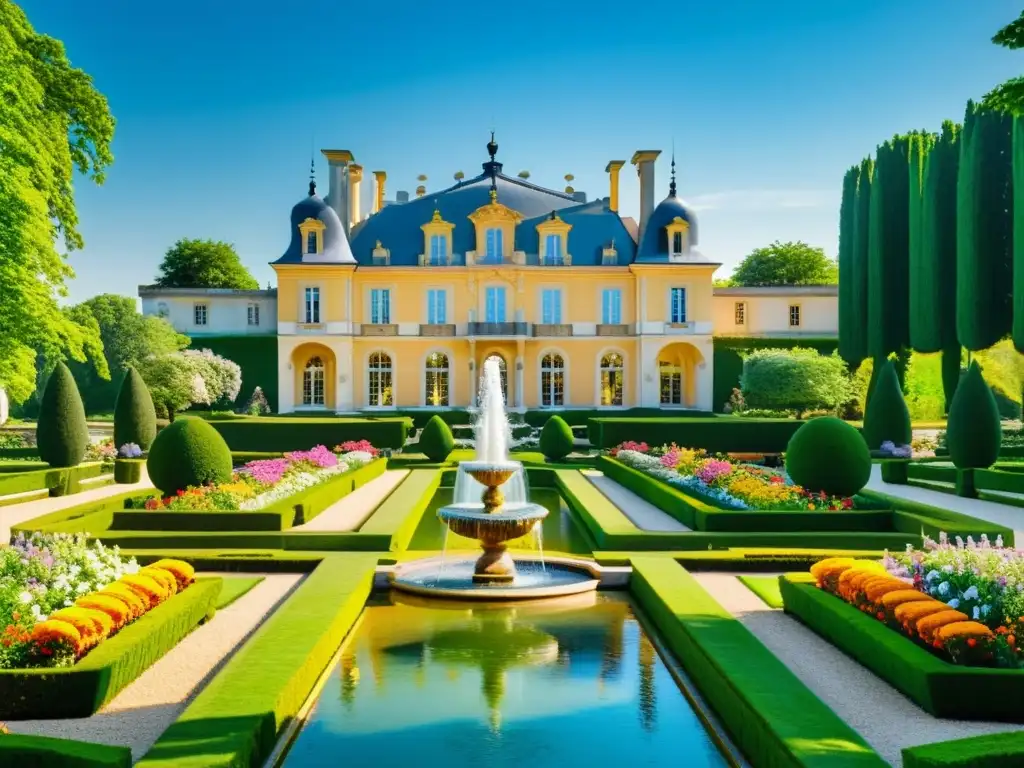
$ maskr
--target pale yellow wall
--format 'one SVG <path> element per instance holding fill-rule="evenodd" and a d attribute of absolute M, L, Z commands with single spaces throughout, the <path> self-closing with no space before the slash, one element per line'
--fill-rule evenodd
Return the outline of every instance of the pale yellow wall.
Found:
<path fill-rule="evenodd" d="M 646 295 L 641 320 L 649 322 L 667 322 L 670 316 L 670 289 L 674 287 L 686 287 L 686 309 L 688 322 L 712 322 L 712 276 L 715 266 L 680 265 L 668 266 L 642 266 L 634 265 L 630 268 L 643 283 L 642 295 Z"/>
<path fill-rule="evenodd" d="M 617 352 L 623 356 L 624 368 L 623 405 L 628 406 L 634 404 L 637 372 L 636 367 L 639 363 L 636 339 L 547 338 L 530 340 L 525 343 L 524 378 L 525 407 L 530 408 L 541 408 L 540 382 L 542 357 L 548 352 L 560 354 L 566 362 L 566 383 L 564 407 L 592 408 L 599 404 L 598 377 L 601 356 L 609 352 Z"/>
<path fill-rule="evenodd" d="M 318 265 L 276 265 L 275 269 L 278 279 L 278 321 L 285 323 L 301 323 L 305 321 L 304 310 L 304 293 L 306 287 L 316 286 L 320 288 L 321 323 L 341 322 L 347 319 L 348 284 L 353 278 L 355 268 Z"/>
<path fill-rule="evenodd" d="M 766 336 L 799 334 L 833 336 L 838 334 L 838 296 L 813 296 L 793 294 L 789 295 L 756 296 L 715 295 L 713 302 L 714 330 L 715 335 L 747 335 Z M 801 324 L 799 328 L 789 327 L 789 307 L 794 304 L 801 305 Z M 746 326 L 737 326 L 735 322 L 735 306 L 736 302 L 746 302 Z"/>

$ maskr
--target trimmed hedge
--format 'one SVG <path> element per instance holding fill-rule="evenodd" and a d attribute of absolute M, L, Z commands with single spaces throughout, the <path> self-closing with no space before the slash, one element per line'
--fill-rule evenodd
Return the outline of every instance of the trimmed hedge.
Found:
<path fill-rule="evenodd" d="M 887 359 L 879 371 L 863 420 L 863 434 L 870 450 L 879 450 L 884 442 L 889 441 L 898 446 L 909 445 L 912 437 L 911 418 L 900 385 L 894 362 Z"/>
<path fill-rule="evenodd" d="M 154 486 L 167 496 L 190 487 L 231 482 L 233 466 L 230 452 L 227 445 L 217 432 L 206 422 L 200 419 L 182 417 L 161 431 L 154 442 L 147 459 L 147 471 Z"/>
<path fill-rule="evenodd" d="M 860 492 L 869 482 L 871 471 L 871 458 L 867 443 L 856 428 L 835 417 L 825 416 L 810 420 L 797 430 L 788 444 L 785 459 L 786 469 L 793 482 L 811 491 L 822 492 L 830 496 L 851 497 Z"/>
<path fill-rule="evenodd" d="M 960 469 L 988 468 L 995 463 L 1000 454 L 1001 432 L 1000 416 L 991 389 L 985 381 L 976 359 L 960 381 L 949 408 L 946 441 L 953 464 Z"/>
<path fill-rule="evenodd" d="M 886 483 L 904 485 L 908 484 L 908 469 L 909 461 L 902 459 L 888 459 L 879 462 L 882 480 Z"/>
<path fill-rule="evenodd" d="M 318 444 L 331 448 L 344 441 L 366 439 L 378 448 L 400 449 L 404 444 L 413 425 L 409 418 L 353 418 L 335 417 L 313 418 L 282 417 L 245 417 L 222 421 L 209 421 L 210 425 L 220 433 L 233 451 L 280 452 L 300 450 L 307 450 Z"/>
<path fill-rule="evenodd" d="M 906 748 L 902 750 L 903 768 L 1001 768 L 1024 765 L 1024 731 L 1018 730 L 1005 733 L 985 735 Z"/>
<path fill-rule="evenodd" d="M 608 417 L 590 419 L 588 432 L 590 441 L 597 448 L 611 448 L 628 440 L 656 445 L 675 443 L 683 447 L 700 448 L 713 452 L 783 453 L 790 439 L 804 422 L 793 419 L 750 419 L 726 416 L 686 418 L 673 416 L 657 418 L 630 418 Z"/>
<path fill-rule="evenodd" d="M 261 765 L 273 749 L 281 728 L 295 717 L 339 647 L 358 619 L 372 586 L 377 555 L 329 555 L 236 654 L 140 761 L 136 768 L 234 768 Z"/>
<path fill-rule="evenodd" d="M 38 452 L 41 459 L 54 467 L 72 467 L 78 465 L 84 457 L 89 441 L 88 428 L 83 403 L 72 374 L 63 362 L 59 362 L 50 375 L 42 396 L 36 431 Z"/>
<path fill-rule="evenodd" d="M 16 670 L 0 670 L 0 719 L 43 719 L 88 717 L 95 713 L 173 647 L 209 615 L 222 586 L 221 578 L 200 578 L 184 591 L 170 598 L 96 647 L 72 667 Z"/>
<path fill-rule="evenodd" d="M 0 472 L 0 496 L 10 495 L 42 490 L 48 490 L 55 495 L 64 495 L 78 491 L 81 480 L 98 477 L 103 474 L 102 463 L 92 462 L 68 468 L 56 468 L 18 472 Z M 59 493 L 53 493 L 56 489 Z"/>
<path fill-rule="evenodd" d="M 887 765 L 858 734 L 821 701 L 747 629 L 711 597 L 688 572 L 672 560 L 656 557 L 633 557 L 633 575 L 629 589 L 647 615 L 652 619 L 664 640 L 747 757 L 760 766 L 821 766 L 849 768 Z"/>
<path fill-rule="evenodd" d="M 886 681 L 932 715 L 943 718 L 1024 723 L 1024 710 L 1019 706 L 1024 694 L 1024 670 L 1014 670 L 958 666 L 942 660 L 907 637 L 838 598 L 819 589 L 812 584 L 798 583 L 782 575 L 779 586 L 787 611 L 845 653 Z"/>
<path fill-rule="evenodd" d="M 596 548 L 608 549 L 615 536 L 629 536 L 643 533 L 626 515 L 577 470 L 555 470 L 554 474 L 557 489 L 568 505 L 580 519 Z"/>
<path fill-rule="evenodd" d="M 430 419 L 419 435 L 417 446 L 431 461 L 440 463 L 446 461 L 454 448 L 454 439 L 449 425 L 438 416 L 434 415 Z"/>
<path fill-rule="evenodd" d="M 15 734 L 0 735 L 0 765 L 18 766 L 18 768 L 130 768 L 132 764 L 131 748 L 90 743 L 50 737 Z"/>
<path fill-rule="evenodd" d="M 118 448 L 126 444 L 136 443 L 143 451 L 148 450 L 154 441 L 157 431 L 156 414 L 151 395 L 141 375 L 131 366 L 125 374 L 117 398 L 114 411 L 114 445 Z"/>
<path fill-rule="evenodd" d="M 411 470 L 406 478 L 399 484 L 370 517 L 359 529 L 360 534 L 372 536 L 388 537 L 388 550 L 397 552 L 406 550 L 421 520 L 441 482 L 442 473 L 435 469 Z"/>
<path fill-rule="evenodd" d="M 114 479 L 117 484 L 135 484 L 141 482 L 142 468 L 145 463 L 146 459 L 138 459 L 116 458 L 114 464 Z"/>
<path fill-rule="evenodd" d="M 539 440 L 539 447 L 546 460 L 555 461 L 561 461 L 573 451 L 574 441 L 572 429 L 558 414 L 550 416 L 542 428 Z"/>

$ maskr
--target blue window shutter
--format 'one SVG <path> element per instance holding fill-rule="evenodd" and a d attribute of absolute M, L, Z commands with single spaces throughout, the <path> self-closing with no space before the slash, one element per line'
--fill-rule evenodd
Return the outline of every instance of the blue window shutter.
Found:
<path fill-rule="evenodd" d="M 557 324 L 561 324 L 561 291 L 556 289 L 551 291 L 552 297 L 552 323 Z"/>
<path fill-rule="evenodd" d="M 442 323 L 447 323 L 446 312 L 446 292 L 442 290 L 438 292 L 438 313 L 439 317 L 437 322 Z"/>
<path fill-rule="evenodd" d="M 428 293 L 428 323 L 436 323 L 436 292 L 431 289 Z"/>
<path fill-rule="evenodd" d="M 382 323 L 390 323 L 390 293 L 389 289 L 383 289 L 381 292 L 381 301 Z"/>
<path fill-rule="evenodd" d="M 503 259 L 503 231 L 500 229 L 494 229 L 496 246 L 495 253 L 495 259 L 500 263 Z"/>
<path fill-rule="evenodd" d="M 497 295 L 498 303 L 498 317 L 497 322 L 505 322 L 505 288 L 498 288 L 498 297 Z"/>
<path fill-rule="evenodd" d="M 613 291 L 612 302 L 612 323 L 617 324 L 621 323 L 621 291 L 617 289 Z"/>

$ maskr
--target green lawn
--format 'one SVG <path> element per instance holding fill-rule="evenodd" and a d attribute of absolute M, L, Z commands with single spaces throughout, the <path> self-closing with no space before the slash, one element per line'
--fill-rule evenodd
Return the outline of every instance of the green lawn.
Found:
<path fill-rule="evenodd" d="M 254 577 L 244 576 L 233 576 L 229 577 L 224 577 L 222 589 L 215 603 L 215 609 L 220 610 L 226 608 L 247 593 L 264 580 L 263 576 Z"/>
<path fill-rule="evenodd" d="M 742 575 L 738 577 L 740 581 L 759 597 L 762 601 L 772 608 L 783 608 L 783 602 L 779 588 L 778 577 L 774 576 L 760 575 Z"/>

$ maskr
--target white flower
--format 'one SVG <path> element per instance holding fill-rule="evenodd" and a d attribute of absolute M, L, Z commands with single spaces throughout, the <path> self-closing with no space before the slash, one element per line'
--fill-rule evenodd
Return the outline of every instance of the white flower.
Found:
<path fill-rule="evenodd" d="M 33 602 L 33 595 L 29 591 L 25 590 L 20 593 L 18 597 L 19 603 L 26 605 Z"/>
<path fill-rule="evenodd" d="M 978 606 L 973 607 L 973 616 L 972 616 L 974 620 L 978 620 L 980 617 L 980 611 Z"/>
<path fill-rule="evenodd" d="M 963 594 L 963 598 L 969 600 L 974 600 L 978 599 L 979 595 L 978 590 L 976 585 L 971 585 Z"/>
<path fill-rule="evenodd" d="M 959 608 L 960 602 L 958 599 L 954 598 L 949 600 L 947 604 L 951 609 L 955 609 Z"/>

